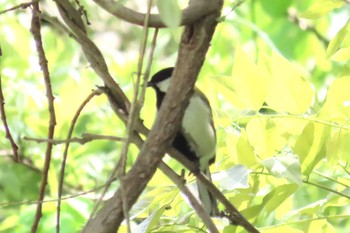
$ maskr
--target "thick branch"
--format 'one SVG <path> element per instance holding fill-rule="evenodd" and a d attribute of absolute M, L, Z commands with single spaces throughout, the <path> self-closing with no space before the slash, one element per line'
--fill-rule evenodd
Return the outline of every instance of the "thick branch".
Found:
<path fill-rule="evenodd" d="M 146 14 L 140 13 L 123 6 L 122 4 L 117 1 L 107 0 L 92 0 L 108 12 L 116 17 L 131 23 L 138 25 L 143 26 L 145 18 L 146 18 Z M 221 6 L 217 1 L 191 1 L 190 5 L 182 11 L 182 16 L 181 25 L 188 25 L 192 24 L 197 21 L 201 18 L 216 11 L 220 10 Z M 165 27 L 164 23 L 161 20 L 159 14 L 151 14 L 150 17 L 148 26 L 151 27 L 160 28 Z"/>

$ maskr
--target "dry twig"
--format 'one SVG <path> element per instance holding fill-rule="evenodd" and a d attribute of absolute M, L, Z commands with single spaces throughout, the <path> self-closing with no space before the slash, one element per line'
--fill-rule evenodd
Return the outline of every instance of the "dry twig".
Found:
<path fill-rule="evenodd" d="M 54 98 L 52 90 L 50 74 L 49 73 L 48 64 L 42 42 L 41 30 L 40 19 L 37 15 L 38 12 L 40 12 L 39 5 L 37 1 L 33 1 L 32 4 L 33 10 L 32 14 L 31 29 L 32 34 L 34 38 L 39 59 L 39 64 L 43 73 L 44 81 L 46 89 L 46 94 L 48 102 L 48 109 L 50 117 L 49 122 L 48 135 L 48 139 L 53 139 L 56 122 L 55 112 L 54 105 Z M 32 226 L 31 231 L 33 233 L 37 231 L 39 222 L 42 215 L 42 203 L 41 203 L 44 198 L 45 190 L 47 185 L 48 175 L 50 164 L 53 145 L 52 143 L 48 142 L 46 148 L 44 166 L 42 172 L 42 178 L 39 195 L 37 208 L 34 221 Z"/>

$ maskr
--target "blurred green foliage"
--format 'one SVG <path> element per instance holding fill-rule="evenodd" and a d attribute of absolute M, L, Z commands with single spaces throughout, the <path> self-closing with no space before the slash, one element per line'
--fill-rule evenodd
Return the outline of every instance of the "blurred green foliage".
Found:
<path fill-rule="evenodd" d="M 214 182 L 253 225 L 263 232 L 347 232 L 350 227 L 349 157 L 350 149 L 350 74 L 349 2 L 339 0 L 251 0 L 239 1 L 227 0 L 197 85 L 208 97 L 213 108 L 218 139 L 216 164 L 211 167 Z M 0 232 L 27 233 L 33 221 L 45 152 L 45 144 L 27 140 L 23 137 L 46 138 L 49 118 L 45 88 L 30 28 L 31 9 L 27 8 L 0 13 L 1 79 L 8 124 L 25 164 L 14 164 L 10 158 L 12 151 L 3 127 L 0 127 Z M 61 232 L 75 232 L 80 230 L 86 221 L 100 192 L 94 189 L 104 184 L 119 158 L 122 142 L 96 140 L 85 144 L 72 143 L 69 151 L 64 186 L 64 197 L 79 194 L 62 202 Z M 62 31 L 43 21 L 42 34 L 54 92 L 57 122 L 55 139 L 65 139 L 73 117 L 82 102 L 101 81 L 89 66 L 78 44 Z M 130 213 L 133 232 L 206 232 L 204 226 L 174 184 L 162 172 L 157 172 Z M 86 10 L 91 24 L 88 28 L 89 34 L 103 53 L 112 75 L 131 99 L 133 93 L 142 29 L 116 19 L 89 1 L 80 1 Z M 95 97 L 84 109 L 72 135 L 79 138 L 84 132 L 125 137 L 125 127 L 112 111 L 104 95 Z M 39 232 L 53 232 L 55 227 L 56 202 L 49 201 L 57 198 L 58 177 L 64 146 L 58 145 L 54 147 L 45 201 Z M 174 65 L 181 29 L 161 29 L 158 37 L 152 73 L 162 68 Z M 151 128 L 155 112 L 155 97 L 153 91 L 147 91 L 145 104 L 140 114 L 146 125 Z M 224 219 L 213 219 L 221 232 L 245 232 L 242 228 L 229 225 Z M 53 2 L 40 3 L 43 13 L 58 16 Z M 128 156 L 127 169 L 132 165 L 138 154 L 137 148 L 131 144 Z M 0 2 L 0 12 L 23 1 Z M 178 172 L 183 166 L 166 156 L 165 161 Z M 143 7 L 130 0 L 127 5 L 137 9 Z M 195 187 L 193 176 L 188 175 L 189 187 Z M 119 183 L 115 182 L 110 189 L 111 195 Z M 162 4 L 163 12 L 171 11 L 166 5 Z M 119 232 L 127 232 L 124 224 Z"/>

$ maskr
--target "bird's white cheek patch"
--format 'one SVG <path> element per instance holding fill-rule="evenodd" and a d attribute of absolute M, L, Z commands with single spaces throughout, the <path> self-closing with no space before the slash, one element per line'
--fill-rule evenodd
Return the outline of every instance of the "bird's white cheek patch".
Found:
<path fill-rule="evenodd" d="M 157 84 L 158 87 L 160 91 L 166 93 L 170 84 L 170 78 L 168 79 L 166 79 L 158 83 Z"/>

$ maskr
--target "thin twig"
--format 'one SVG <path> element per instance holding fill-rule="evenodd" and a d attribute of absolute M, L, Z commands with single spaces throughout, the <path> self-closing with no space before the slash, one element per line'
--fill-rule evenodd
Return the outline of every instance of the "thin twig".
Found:
<path fill-rule="evenodd" d="M 312 185 L 319 188 L 335 194 L 346 198 L 349 199 L 350 199 L 350 196 L 332 189 L 325 186 L 323 186 L 319 184 L 311 182 L 307 180 L 303 181 L 304 183 Z"/>
<path fill-rule="evenodd" d="M 142 87 L 138 103 L 138 106 L 143 106 L 144 103 L 146 90 L 152 64 L 153 60 L 154 51 L 156 46 L 156 42 L 158 34 L 158 28 L 156 28 L 154 32 L 154 33 L 150 50 L 148 61 L 144 75 Z"/>
<path fill-rule="evenodd" d="M 40 1 L 38 0 L 33 0 L 32 2 L 22 3 L 18 5 L 12 7 L 2 11 L 0 11 L 0 14 L 3 14 L 8 12 L 11 11 L 19 9 L 24 9 L 31 6 L 33 3 L 37 3 Z"/>
<path fill-rule="evenodd" d="M 68 36 L 73 38 L 73 39 L 77 40 L 76 36 L 63 24 L 59 21 L 57 17 L 53 17 L 45 14 L 43 13 L 36 13 L 40 18 L 48 22 L 58 30 L 62 31 L 63 32 L 67 33 Z"/>
<path fill-rule="evenodd" d="M 304 224 L 310 225 L 310 223 L 314 221 L 325 220 L 326 222 L 330 221 L 335 220 L 343 221 L 349 219 L 350 215 L 348 214 L 340 214 L 338 215 L 330 215 L 324 216 L 326 215 L 308 218 L 302 217 L 300 217 L 301 219 L 294 220 L 290 221 L 286 221 L 285 219 L 281 219 L 280 222 L 273 225 L 262 227 L 261 230 L 265 232 L 269 232 L 271 228 L 273 233 L 277 229 L 283 229 L 284 226 L 296 225 L 299 227 L 300 227 Z"/>
<path fill-rule="evenodd" d="M 98 90 L 95 90 L 91 93 L 88 96 L 79 107 L 72 120 L 67 137 L 67 140 L 65 145 L 65 149 L 63 154 L 63 158 L 61 163 L 61 167 L 59 176 L 58 191 L 57 207 L 56 216 L 56 232 L 59 233 L 60 231 L 60 213 L 61 201 L 63 186 L 64 180 L 64 176 L 69 147 L 70 143 L 70 139 L 72 138 L 73 131 L 76 123 L 81 113 L 84 108 L 91 100 L 91 99 L 97 95 L 99 95 L 102 93 L 101 90 L 97 89 Z"/>
<path fill-rule="evenodd" d="M 40 12 L 39 5 L 37 1 L 32 1 L 32 6 L 33 8 L 32 13 L 31 32 L 34 38 L 39 59 L 39 64 L 43 73 L 44 81 L 46 90 L 46 94 L 48 102 L 48 109 L 50 117 L 49 121 L 48 134 L 48 139 L 53 139 L 56 122 L 55 112 L 54 107 L 54 98 L 52 90 L 50 76 L 48 67 L 48 63 L 42 43 L 41 30 L 40 19 L 37 15 L 37 12 Z M 40 187 L 38 202 L 40 202 L 44 199 L 45 191 L 47 184 L 48 177 L 48 173 L 50 166 L 51 157 L 53 144 L 48 142 L 46 148 L 44 166 L 42 172 L 42 181 Z M 34 221 L 32 225 L 31 232 L 34 233 L 37 231 L 40 219 L 42 215 L 42 204 L 38 203 L 35 216 Z"/>
<path fill-rule="evenodd" d="M 322 124 L 326 126 L 331 126 L 331 127 L 343 129 L 350 130 L 350 126 L 346 126 L 347 120 L 346 122 L 342 124 L 338 124 L 338 123 L 320 119 L 314 118 L 311 117 L 313 116 L 293 115 L 281 114 L 277 114 L 269 115 L 266 114 L 262 115 L 250 115 L 240 116 L 236 118 L 233 119 L 232 122 L 236 122 L 238 123 L 241 121 L 243 121 L 256 118 L 263 118 L 268 119 L 277 118 L 285 118 L 296 119 L 300 120 L 307 121 L 318 124 Z"/>
<path fill-rule="evenodd" d="M 69 143 L 78 143 L 83 145 L 83 144 L 96 140 L 100 140 L 119 141 L 125 141 L 125 139 L 120 137 L 108 135 L 100 135 L 87 133 L 83 133 L 80 138 L 76 137 L 73 137 L 69 139 L 56 139 L 38 138 L 26 137 L 28 136 L 23 137 L 23 140 L 29 141 L 33 141 L 39 143 L 45 143 L 50 142 L 54 145 L 64 144 Z"/>
<path fill-rule="evenodd" d="M 41 204 L 44 203 L 56 202 L 59 200 L 57 199 L 52 199 L 48 200 L 43 200 L 39 202 L 36 200 L 37 201 L 32 200 L 19 202 L 0 202 L 0 207 L 18 206 L 21 205 L 31 205 L 41 203 Z M 70 195 L 64 196 L 66 197 L 61 197 L 60 200 L 66 200 L 78 197 L 92 193 L 97 191 L 101 189 L 106 185 L 104 184 L 99 186 L 98 186 L 93 189 L 86 191 L 81 192 Z"/>
<path fill-rule="evenodd" d="M 11 157 L 14 162 L 20 162 L 20 158 L 18 152 L 18 147 L 13 138 L 8 125 L 7 122 L 6 114 L 5 109 L 5 101 L 2 89 L 2 83 L 1 70 L 0 72 L 0 110 L 1 120 L 2 120 L 6 135 L 6 137 L 9 141 L 10 142 L 13 154 Z M 1 68 L 2 54 L 2 50 L 0 46 L 0 70 Z"/>
<path fill-rule="evenodd" d="M 345 172 L 349 175 L 347 176 L 350 176 L 350 172 L 347 168 L 347 167 L 346 163 L 345 165 L 339 162 L 338 164 L 344 171 Z"/>
<path fill-rule="evenodd" d="M 298 12 L 294 9 L 290 9 L 289 11 L 288 9 L 288 17 L 291 22 L 298 26 L 301 30 L 308 31 L 312 33 L 323 43 L 325 47 L 327 47 L 329 43 L 329 40 L 318 31 L 313 24 L 310 23 L 304 19 L 300 19 L 298 16 Z"/>
<path fill-rule="evenodd" d="M 315 174 L 316 174 L 328 180 L 343 186 L 347 188 L 349 187 L 349 185 L 339 181 L 336 179 L 330 177 L 316 170 L 311 171 Z"/>

